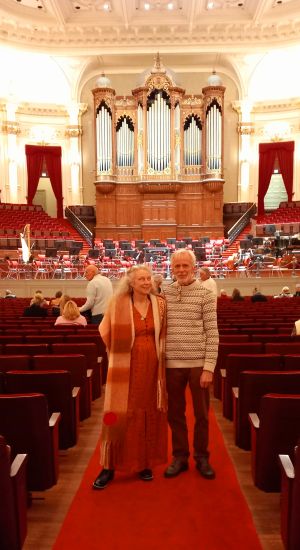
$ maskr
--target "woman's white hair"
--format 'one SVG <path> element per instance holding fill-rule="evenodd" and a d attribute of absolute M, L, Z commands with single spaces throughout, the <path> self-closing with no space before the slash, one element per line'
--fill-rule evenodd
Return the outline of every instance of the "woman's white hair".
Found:
<path fill-rule="evenodd" d="M 129 268 L 121 279 L 119 284 L 116 290 L 116 295 L 125 294 L 130 294 L 132 291 L 132 283 L 136 275 L 140 271 L 147 271 L 151 277 L 152 281 L 152 287 L 150 292 L 155 295 L 155 290 L 153 282 L 153 274 L 151 269 L 145 264 L 139 264 Z"/>

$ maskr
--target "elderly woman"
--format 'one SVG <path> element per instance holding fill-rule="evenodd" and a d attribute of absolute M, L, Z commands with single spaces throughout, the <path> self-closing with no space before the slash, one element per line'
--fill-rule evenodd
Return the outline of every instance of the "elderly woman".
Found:
<path fill-rule="evenodd" d="M 164 298 L 154 294 L 152 274 L 148 267 L 143 264 L 130 268 L 120 282 L 120 286 L 112 300 L 99 327 L 100 334 L 106 345 L 109 355 L 109 361 L 101 439 L 101 462 L 103 469 L 92 486 L 96 489 L 103 489 L 114 477 L 115 469 L 138 473 L 141 480 L 148 481 L 153 479 L 152 468 L 158 464 L 167 462 L 167 430 L 165 376 L 164 363 L 165 306 Z"/>
<path fill-rule="evenodd" d="M 81 315 L 78 307 L 76 303 L 72 300 L 67 300 L 63 308 L 62 315 L 56 318 L 55 325 L 68 324 L 86 326 L 87 322 L 86 318 L 82 315 Z"/>

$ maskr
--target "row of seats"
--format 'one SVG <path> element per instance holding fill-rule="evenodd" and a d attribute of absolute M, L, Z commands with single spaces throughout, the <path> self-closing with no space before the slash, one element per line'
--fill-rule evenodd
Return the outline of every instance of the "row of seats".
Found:
<path fill-rule="evenodd" d="M 12 211 L 10 210 L 16 211 L 35 212 L 39 212 L 43 211 L 43 209 L 41 205 L 31 205 L 25 204 L 5 203 L 0 203 L 0 210 L 5 210 Z"/>
<path fill-rule="evenodd" d="M 103 344 L 99 343 L 99 334 L 95 328 L 88 326 L 86 332 L 78 327 L 65 327 L 47 328 L 52 334 L 41 334 L 44 344 L 22 344 L 0 346 L 0 434 L 5 437 L 6 442 L 0 438 L 0 490 L 1 494 L 0 521 L 0 548 L 6 550 L 21 550 L 26 536 L 26 511 L 28 491 L 43 491 L 56 484 L 59 476 L 59 449 L 66 449 L 77 444 L 79 429 L 79 422 L 89 417 L 91 413 L 92 399 L 101 396 L 102 371 L 105 367 L 106 356 Z M 50 343 L 51 337 L 75 336 L 75 342 L 63 343 Z M 2 505 L 12 501 L 14 506 L 4 510 Z M 6 470 L 2 469 L 2 454 L 5 458 Z M 89 340 L 89 333 L 93 341 L 80 341 L 82 336 Z M 6 441 L 10 446 L 10 455 L 8 455 Z M 15 477 L 20 480 L 21 488 L 15 481 Z M 103 360 L 99 363 L 99 354 Z M 19 472 L 16 468 L 20 464 Z"/>
<path fill-rule="evenodd" d="M 282 339 L 289 338 L 289 342 L 279 341 L 280 335 L 273 334 L 274 340 L 277 335 L 277 341 L 263 343 L 234 341 L 235 337 L 251 338 L 251 334 L 246 332 L 249 327 L 244 326 L 245 334 L 230 334 L 233 341 L 224 343 L 220 337 L 219 353 L 214 383 L 214 392 L 217 397 L 222 399 L 223 416 L 233 421 L 234 440 L 236 445 L 245 450 L 251 450 L 251 468 L 253 481 L 256 487 L 267 492 L 282 491 L 281 502 L 281 536 L 287 550 L 297 550 L 300 542 L 300 526 L 299 522 L 300 502 L 300 467 L 295 468 L 293 462 L 297 463 L 296 444 L 300 445 L 300 342 L 292 342 L 289 335 L 282 335 Z M 266 334 L 265 339 L 271 338 L 272 334 Z M 279 454 L 281 459 L 281 471 L 279 464 Z"/>

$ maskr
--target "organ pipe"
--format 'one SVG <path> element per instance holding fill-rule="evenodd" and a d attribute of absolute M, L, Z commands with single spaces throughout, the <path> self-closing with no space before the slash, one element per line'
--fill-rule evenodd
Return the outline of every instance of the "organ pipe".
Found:
<path fill-rule="evenodd" d="M 117 125 L 117 166 L 122 167 L 128 167 L 133 165 L 134 159 L 134 128 L 131 120 L 126 117 L 122 117 L 119 121 Z"/>
<path fill-rule="evenodd" d="M 147 123 L 148 149 L 147 160 L 150 171 L 161 173 L 169 167 L 170 161 L 170 107 L 168 98 L 164 96 L 163 92 L 157 92 L 149 98 L 147 112 Z"/>
<path fill-rule="evenodd" d="M 207 111 L 206 120 L 206 139 L 207 161 L 207 166 L 209 170 L 216 171 L 214 170 L 221 171 L 221 161 L 222 139 L 222 118 L 221 109 L 218 103 L 214 100 L 209 107 Z"/>
<path fill-rule="evenodd" d="M 200 120 L 193 115 L 186 120 L 184 128 L 184 159 L 185 165 L 201 165 L 201 152 L 200 148 L 202 129 Z"/>
<path fill-rule="evenodd" d="M 102 102 L 97 113 L 96 124 L 97 146 L 97 168 L 98 172 L 102 173 L 106 173 L 110 171 L 112 166 L 112 124 L 111 113 L 107 106 Z"/>

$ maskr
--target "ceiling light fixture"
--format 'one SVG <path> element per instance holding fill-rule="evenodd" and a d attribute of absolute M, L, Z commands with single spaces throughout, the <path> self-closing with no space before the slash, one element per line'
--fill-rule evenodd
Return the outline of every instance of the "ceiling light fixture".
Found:
<path fill-rule="evenodd" d="M 144 3 L 144 9 L 147 11 L 151 10 L 150 9 L 150 4 L 148 3 Z"/>
<path fill-rule="evenodd" d="M 168 10 L 173 10 L 174 6 L 173 2 L 169 2 L 167 5 Z"/>
<path fill-rule="evenodd" d="M 110 3 L 109 2 L 105 2 L 103 5 L 103 10 L 106 11 L 110 11 L 111 9 Z"/>
<path fill-rule="evenodd" d="M 207 9 L 210 10 L 214 8 L 214 2 L 212 1 L 208 1 L 207 5 Z"/>

